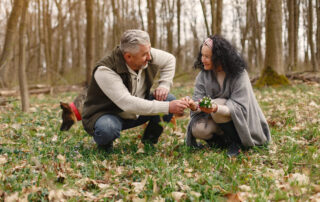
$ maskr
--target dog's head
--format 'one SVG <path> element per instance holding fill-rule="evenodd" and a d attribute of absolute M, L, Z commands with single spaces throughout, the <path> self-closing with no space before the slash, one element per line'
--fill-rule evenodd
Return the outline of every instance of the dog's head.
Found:
<path fill-rule="evenodd" d="M 60 106 L 63 111 L 62 112 L 62 123 L 60 129 L 60 131 L 66 131 L 70 129 L 73 124 L 77 122 L 77 119 L 73 111 L 69 105 L 70 104 L 66 103 L 60 102 Z"/>

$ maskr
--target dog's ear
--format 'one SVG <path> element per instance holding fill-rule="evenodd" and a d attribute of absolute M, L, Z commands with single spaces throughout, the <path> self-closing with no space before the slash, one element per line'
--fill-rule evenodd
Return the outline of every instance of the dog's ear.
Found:
<path fill-rule="evenodd" d="M 69 108 L 69 105 L 67 103 L 61 102 L 60 101 L 60 105 L 61 109 L 65 110 Z"/>

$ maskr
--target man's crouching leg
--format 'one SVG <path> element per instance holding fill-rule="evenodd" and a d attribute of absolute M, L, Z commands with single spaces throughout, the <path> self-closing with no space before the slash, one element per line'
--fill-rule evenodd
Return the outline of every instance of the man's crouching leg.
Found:
<path fill-rule="evenodd" d="M 113 142 L 115 139 L 120 137 L 120 132 L 122 128 L 122 123 L 119 117 L 118 117 L 114 115 L 109 114 L 101 116 L 97 121 L 96 121 L 94 129 L 94 133 L 93 137 L 98 147 L 107 151 L 111 151 L 113 148 Z"/>
<path fill-rule="evenodd" d="M 159 115 L 155 115 L 157 116 L 150 116 L 150 119 L 148 124 L 145 130 L 142 139 L 142 141 L 145 145 L 145 143 L 150 144 L 156 144 L 163 131 L 163 127 L 160 125 L 159 124 L 161 121 L 161 119 Z M 165 115 L 162 117 L 163 121 L 168 122 L 172 119 L 173 115 L 174 114 L 167 114 L 169 115 Z M 174 95 L 170 94 L 168 94 L 167 99 L 164 101 L 171 101 L 176 99 Z M 149 99 L 152 100 L 156 99 L 151 95 Z"/>

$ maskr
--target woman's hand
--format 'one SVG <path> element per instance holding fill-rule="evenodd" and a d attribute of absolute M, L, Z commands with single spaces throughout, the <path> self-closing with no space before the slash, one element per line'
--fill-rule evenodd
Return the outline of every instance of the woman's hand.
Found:
<path fill-rule="evenodd" d="M 191 97 L 187 96 L 183 98 L 180 100 L 186 101 L 189 105 L 190 110 L 195 111 L 198 109 L 198 103 L 197 103 L 190 98 Z"/>
<path fill-rule="evenodd" d="M 199 107 L 201 111 L 209 114 L 217 112 L 218 109 L 218 105 L 215 103 L 213 103 L 211 108 Z"/>

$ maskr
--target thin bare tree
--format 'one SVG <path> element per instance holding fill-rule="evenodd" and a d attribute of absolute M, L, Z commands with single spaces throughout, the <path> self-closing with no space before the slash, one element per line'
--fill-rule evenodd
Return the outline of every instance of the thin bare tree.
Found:
<path fill-rule="evenodd" d="M 216 34 L 221 34 L 222 26 L 222 17 L 223 5 L 223 1 L 221 0 L 216 0 L 216 16 L 215 20 L 216 18 L 215 24 L 216 22 L 215 26 L 216 30 L 215 31 Z"/>
<path fill-rule="evenodd" d="M 288 57 L 287 68 L 289 71 L 298 69 L 297 68 L 298 48 L 298 35 L 299 19 L 299 2 L 301 1 L 295 0 L 287 0 L 288 14 L 289 15 L 288 20 Z"/>
<path fill-rule="evenodd" d="M 157 1 L 155 0 L 147 0 L 147 12 L 148 26 L 147 30 L 150 36 L 150 40 L 151 44 L 153 47 L 157 47 L 157 20 L 156 7 Z"/>
<path fill-rule="evenodd" d="M 94 5 L 94 0 L 86 0 L 86 9 L 87 19 L 86 38 L 86 83 L 87 85 L 90 83 L 92 70 L 93 69 L 94 51 L 94 33 L 93 27 L 94 29 L 93 11 Z"/>
<path fill-rule="evenodd" d="M 205 0 L 200 0 L 201 8 L 202 6 L 202 11 L 204 19 L 206 29 L 207 35 L 210 35 L 210 31 L 207 18 L 207 11 L 206 4 Z"/>
<path fill-rule="evenodd" d="M 26 48 L 25 38 L 26 40 L 25 34 L 26 20 L 27 10 L 29 2 L 29 0 L 24 0 L 23 4 L 22 11 L 19 28 L 19 69 L 18 73 L 19 77 L 20 95 L 21 97 L 22 111 L 27 112 L 29 111 L 29 97 L 27 80 L 26 71 L 26 53 L 25 46 Z"/>
<path fill-rule="evenodd" d="M 313 40 L 313 2 L 314 1 L 310 0 L 308 2 L 308 41 L 310 50 L 311 58 L 312 70 L 314 71 L 318 71 L 318 62 L 316 57 L 315 48 Z"/>
<path fill-rule="evenodd" d="M 316 2 L 316 7 L 317 23 L 317 29 L 316 38 L 317 50 L 316 52 L 318 60 L 320 57 L 320 1 L 318 0 Z M 320 63 L 320 61 L 317 62 Z"/>
<path fill-rule="evenodd" d="M 0 87 L 7 87 L 7 73 L 8 69 L 7 64 L 10 59 L 13 52 L 14 44 L 14 39 L 16 35 L 16 31 L 18 23 L 19 18 L 21 15 L 22 8 L 23 4 L 23 1 L 19 0 L 14 0 L 12 8 L 12 10 L 8 19 L 3 49 L 0 56 Z"/>

